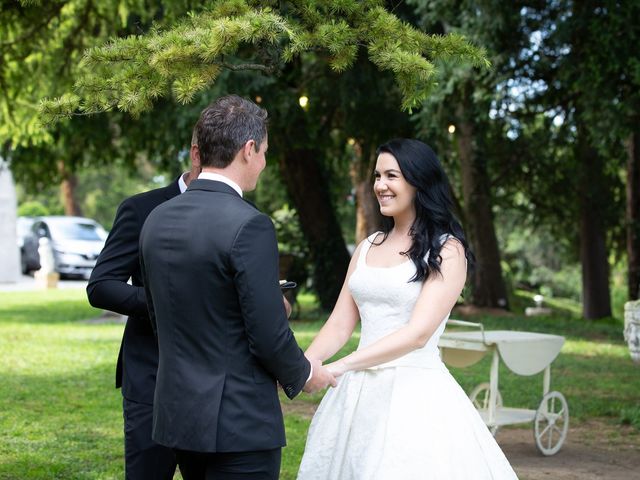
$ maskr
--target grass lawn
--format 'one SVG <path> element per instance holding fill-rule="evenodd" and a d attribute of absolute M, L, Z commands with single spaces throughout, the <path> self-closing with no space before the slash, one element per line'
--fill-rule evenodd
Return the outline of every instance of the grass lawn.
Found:
<path fill-rule="evenodd" d="M 0 293 L 0 479 L 89 479 L 122 478 L 121 455 L 122 457 L 120 394 L 113 388 L 114 366 L 123 329 L 122 325 L 100 325 L 81 323 L 82 320 L 98 316 L 101 312 L 89 306 L 83 290 L 57 290 L 38 292 Z"/>
<path fill-rule="evenodd" d="M 82 290 L 55 290 L 57 291 L 0 293 L 0 479 L 123 479 L 121 400 L 120 393 L 113 388 L 115 363 L 123 328 L 122 324 L 97 324 L 83 322 L 102 313 L 90 307 Z M 592 322 L 581 321 L 570 311 L 574 306 L 559 303 L 554 305 L 560 313 L 549 318 L 528 318 L 516 314 L 508 317 L 474 316 L 467 319 L 483 322 L 487 327 L 559 333 L 568 339 L 552 370 L 552 389 L 561 391 L 569 402 L 572 425 L 593 417 L 600 417 L 613 424 L 623 421 L 634 424 L 640 431 L 640 377 L 638 368 L 631 363 L 622 336 L 621 321 Z M 282 480 L 294 479 L 302 452 L 311 413 L 322 395 L 301 396 L 294 401 L 284 400 L 289 446 L 283 452 Z M 535 409 L 541 400 L 542 375 L 519 377 L 512 374 L 501 363 L 500 388 L 506 405 Z M 322 323 L 323 316 L 312 309 L 311 300 L 303 296 L 302 321 L 293 322 L 292 326 L 303 349 L 308 345 Z M 453 369 L 453 373 L 467 391 L 480 382 L 488 381 L 489 357 L 468 369 Z M 346 353 L 357 346 L 357 335 L 341 353 Z M 516 312 L 526 299 L 522 294 L 513 306 Z"/>

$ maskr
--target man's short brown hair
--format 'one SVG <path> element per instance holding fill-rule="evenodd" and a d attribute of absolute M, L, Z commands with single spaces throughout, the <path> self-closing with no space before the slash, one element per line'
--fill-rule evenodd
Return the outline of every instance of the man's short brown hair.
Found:
<path fill-rule="evenodd" d="M 220 168 L 225 168 L 231 163 L 240 149 L 250 140 L 255 140 L 256 152 L 267 135 L 267 111 L 261 108 L 254 103 L 237 95 L 228 95 L 219 98 L 203 110 L 195 128 L 195 135 L 197 139 L 202 167 L 210 166 Z"/>

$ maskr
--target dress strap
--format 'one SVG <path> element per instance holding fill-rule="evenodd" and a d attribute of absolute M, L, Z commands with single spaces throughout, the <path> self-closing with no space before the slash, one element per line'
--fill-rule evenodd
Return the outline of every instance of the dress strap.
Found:
<path fill-rule="evenodd" d="M 444 233 L 439 237 L 439 241 L 442 246 L 443 244 L 451 238 L 455 238 L 454 236 L 448 233 Z"/>
<path fill-rule="evenodd" d="M 357 266 L 362 266 L 366 264 L 366 256 L 370 248 L 373 241 L 374 241 L 378 234 L 383 233 L 378 231 L 372 234 L 365 239 L 362 243 L 362 248 L 361 248 L 357 262 Z"/>
<path fill-rule="evenodd" d="M 447 233 L 440 235 L 439 240 L 440 245 L 443 246 L 450 238 L 454 238 L 455 239 L 456 237 L 448 233 Z M 428 250 L 425 255 L 424 258 L 425 261 L 428 261 L 430 250 Z"/>

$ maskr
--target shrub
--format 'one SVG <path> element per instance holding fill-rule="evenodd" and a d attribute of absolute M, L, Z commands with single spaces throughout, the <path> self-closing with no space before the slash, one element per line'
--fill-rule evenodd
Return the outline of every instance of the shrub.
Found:
<path fill-rule="evenodd" d="M 41 216 L 50 215 L 51 213 L 43 204 L 37 201 L 27 201 L 20 205 L 17 212 L 19 216 Z"/>

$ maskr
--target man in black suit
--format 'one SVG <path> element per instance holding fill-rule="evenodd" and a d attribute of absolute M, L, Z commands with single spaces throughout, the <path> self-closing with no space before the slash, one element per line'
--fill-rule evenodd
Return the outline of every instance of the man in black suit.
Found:
<path fill-rule="evenodd" d="M 112 311 L 128 316 L 117 362 L 116 375 L 116 388 L 121 388 L 123 399 L 125 454 L 125 477 L 129 480 L 157 480 L 172 479 L 176 468 L 175 455 L 171 449 L 156 443 L 151 439 L 153 403 L 158 357 L 157 341 L 150 323 L 140 269 L 139 254 L 139 237 L 142 226 L 149 213 L 160 204 L 186 190 L 188 185 L 200 172 L 195 135 L 191 147 L 191 169 L 167 186 L 132 196 L 123 201 L 118 209 L 111 232 L 92 272 L 87 288 L 89 302 L 95 307 Z"/>
<path fill-rule="evenodd" d="M 141 233 L 140 245 L 142 273 L 152 322 L 158 331 L 159 361 L 154 402 L 153 440 L 173 448 L 185 480 L 206 479 L 278 479 L 281 449 L 285 442 L 283 418 L 277 394 L 277 381 L 290 399 L 304 389 L 311 392 L 335 383 L 333 376 L 318 363 L 312 367 L 297 344 L 288 323 L 279 288 L 277 240 L 271 220 L 242 198 L 243 192 L 253 190 L 264 167 L 267 147 L 266 111 L 249 101 L 232 94 L 217 100 L 204 110 L 196 126 L 199 156 L 203 171 L 184 194 L 160 205 L 149 215 Z"/>

